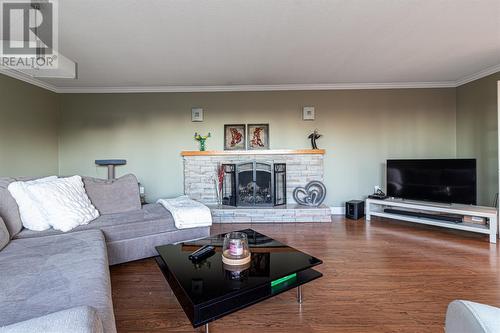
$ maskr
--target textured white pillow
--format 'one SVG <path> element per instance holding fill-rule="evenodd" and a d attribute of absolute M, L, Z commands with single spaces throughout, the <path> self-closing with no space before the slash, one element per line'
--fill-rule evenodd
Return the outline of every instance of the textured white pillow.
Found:
<path fill-rule="evenodd" d="M 38 231 L 46 230 L 50 228 L 50 224 L 45 213 L 42 208 L 26 189 L 26 185 L 52 181 L 58 178 L 55 176 L 52 176 L 29 181 L 16 181 L 9 184 L 8 189 L 18 206 L 21 220 L 24 227 L 31 230 Z"/>
<path fill-rule="evenodd" d="M 98 212 L 91 202 L 85 191 L 83 182 L 81 176 L 75 176 L 66 178 L 59 178 L 54 181 L 31 184 L 27 184 L 26 188 L 29 193 L 41 206 L 47 217 L 50 224 L 54 229 L 66 232 L 80 225 L 87 224 L 99 216 Z"/>

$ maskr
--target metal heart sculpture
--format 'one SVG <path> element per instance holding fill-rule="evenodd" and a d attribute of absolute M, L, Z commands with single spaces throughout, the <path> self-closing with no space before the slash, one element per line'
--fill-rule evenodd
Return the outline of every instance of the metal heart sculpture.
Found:
<path fill-rule="evenodd" d="M 311 181 L 304 187 L 298 187 L 294 189 L 293 193 L 293 197 L 296 202 L 301 205 L 316 207 L 320 206 L 324 200 L 326 196 L 326 187 L 322 182 L 318 181 Z"/>

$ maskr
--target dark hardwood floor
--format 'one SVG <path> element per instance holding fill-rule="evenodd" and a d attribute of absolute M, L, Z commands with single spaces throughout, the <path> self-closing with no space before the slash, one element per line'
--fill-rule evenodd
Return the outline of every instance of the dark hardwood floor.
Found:
<path fill-rule="evenodd" d="M 251 224 L 252 228 L 324 260 L 325 263 L 317 268 L 325 276 L 304 286 L 304 304 L 296 304 L 295 291 L 290 291 L 225 317 L 211 324 L 211 332 L 442 332 L 447 303 L 455 299 L 466 299 L 500 306 L 500 246 L 489 243 L 486 236 L 407 223 L 376 219 L 367 225 L 363 220 L 349 221 L 336 216 L 333 223 L 273 224 Z M 167 284 L 153 259 L 139 261 L 111 267 L 113 299 L 118 332 L 195 332 Z M 249 224 L 217 224 L 212 227 L 213 234 L 250 227 Z"/>

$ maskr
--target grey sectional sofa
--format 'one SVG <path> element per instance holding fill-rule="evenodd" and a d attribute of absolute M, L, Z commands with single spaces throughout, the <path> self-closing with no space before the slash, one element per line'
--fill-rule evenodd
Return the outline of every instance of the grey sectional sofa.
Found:
<path fill-rule="evenodd" d="M 210 234 L 210 227 L 177 229 L 170 213 L 158 204 L 140 205 L 136 178 L 130 174 L 114 182 L 85 178 L 85 187 L 89 186 L 88 195 L 95 206 L 106 213 L 87 225 L 77 227 L 67 234 L 52 229 L 40 232 L 23 229 L 15 202 L 6 188 L 15 178 L 0 178 L 0 333 L 25 332 L 116 332 L 111 295 L 111 286 L 108 266 L 154 256 L 155 246 L 206 237 Z M 100 188 L 106 195 L 95 196 L 95 188 Z M 130 199 L 131 204 L 127 206 L 124 202 Z M 129 192 L 124 198 L 123 191 Z M 113 203 L 118 208 L 113 210 Z"/>

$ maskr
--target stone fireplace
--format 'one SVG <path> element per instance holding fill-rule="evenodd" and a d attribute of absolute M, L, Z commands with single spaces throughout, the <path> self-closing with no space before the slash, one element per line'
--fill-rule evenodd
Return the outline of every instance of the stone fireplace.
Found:
<path fill-rule="evenodd" d="M 324 170 L 323 161 L 324 150 L 311 150 L 205 151 L 186 151 L 182 152 L 184 163 L 184 192 L 191 198 L 208 205 L 211 209 L 214 222 L 331 222 L 330 208 L 325 206 L 317 207 L 298 206 L 293 198 L 293 190 L 297 187 L 303 187 L 309 182 L 314 180 L 323 181 L 323 174 Z M 224 167 L 224 176 L 222 196 L 222 206 L 217 205 L 217 195 L 215 182 L 217 168 L 221 163 Z"/>

